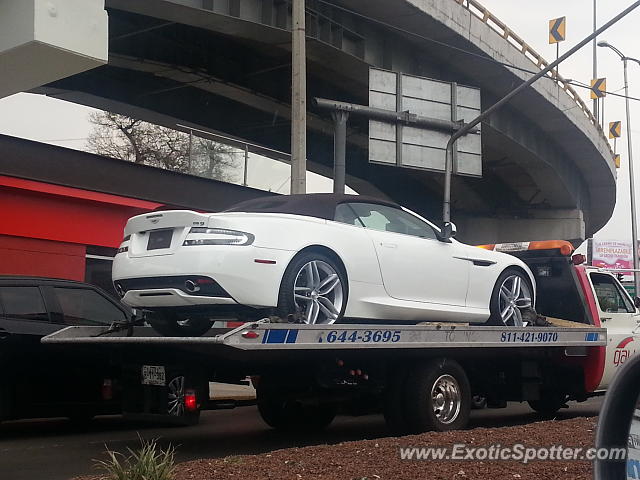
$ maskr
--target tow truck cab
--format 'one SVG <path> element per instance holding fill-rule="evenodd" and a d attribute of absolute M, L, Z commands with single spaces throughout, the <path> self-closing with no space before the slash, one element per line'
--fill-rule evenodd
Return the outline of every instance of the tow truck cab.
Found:
<path fill-rule="evenodd" d="M 541 241 L 537 242 L 522 242 L 481 246 L 485 248 L 509 253 L 521 259 L 532 269 L 537 285 L 536 311 L 547 317 L 563 319 L 607 329 L 607 348 L 593 347 L 585 359 L 584 369 L 585 381 L 585 389 L 587 393 L 605 390 L 621 365 L 631 356 L 637 353 L 637 345 L 640 341 L 640 314 L 633 300 L 614 274 L 594 267 L 584 265 L 584 255 L 573 255 L 574 247 L 567 241 Z"/>

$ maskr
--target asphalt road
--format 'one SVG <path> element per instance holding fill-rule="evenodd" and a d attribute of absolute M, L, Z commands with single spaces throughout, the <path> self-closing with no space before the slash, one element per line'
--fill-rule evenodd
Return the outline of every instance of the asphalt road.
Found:
<path fill-rule="evenodd" d="M 0 479 L 5 480 L 31 480 L 36 479 L 65 480 L 77 475 L 94 473 L 94 459 L 103 458 L 105 447 L 123 452 L 127 447 L 135 448 L 139 443 L 139 435 L 146 439 L 158 438 L 177 446 L 178 461 L 243 454 L 253 454 L 283 448 L 379 437 L 386 435 L 384 422 L 381 416 L 339 417 L 327 431 L 318 434 L 299 436 L 280 434 L 263 425 L 255 406 L 204 412 L 199 425 L 186 428 L 159 428 L 145 424 L 126 421 L 119 417 L 104 417 L 96 419 L 88 426 L 81 429 L 72 426 L 64 419 L 7 422 L 0 426 Z M 471 427 L 497 427 L 529 423 L 539 419 L 525 404 L 511 404 L 507 409 L 488 409 L 472 412 Z M 561 411 L 556 418 L 597 415 L 603 397 L 599 397 L 580 404 L 571 403 L 570 408 Z"/>

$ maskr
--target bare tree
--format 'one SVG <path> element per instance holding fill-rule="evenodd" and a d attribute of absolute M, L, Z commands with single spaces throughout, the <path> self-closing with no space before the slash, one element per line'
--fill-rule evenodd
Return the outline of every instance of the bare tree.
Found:
<path fill-rule="evenodd" d="M 94 126 L 87 142 L 89 150 L 94 153 L 140 164 L 226 181 L 235 181 L 233 170 L 237 165 L 236 153 L 232 147 L 199 137 L 193 137 L 191 142 L 188 134 L 130 117 L 109 112 L 99 112 L 90 114 L 90 121 Z"/>

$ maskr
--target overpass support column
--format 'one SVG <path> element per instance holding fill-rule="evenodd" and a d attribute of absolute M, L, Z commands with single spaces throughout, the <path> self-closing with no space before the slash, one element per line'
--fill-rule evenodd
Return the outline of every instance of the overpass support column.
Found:
<path fill-rule="evenodd" d="M 582 211 L 577 209 L 548 209 L 544 210 L 530 210 L 525 217 L 510 217 L 498 216 L 494 217 L 470 216 L 454 216 L 454 220 L 458 227 L 459 239 L 465 243 L 476 244 L 485 244 L 539 240 L 567 240 L 580 242 L 585 239 L 585 224 Z"/>

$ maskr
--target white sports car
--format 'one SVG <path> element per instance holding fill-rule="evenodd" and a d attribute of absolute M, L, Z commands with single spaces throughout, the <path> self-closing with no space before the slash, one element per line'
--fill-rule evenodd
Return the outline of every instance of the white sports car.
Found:
<path fill-rule="evenodd" d="M 522 312 L 534 304 L 535 283 L 532 273 L 522 261 L 507 254 L 485 250 L 442 237 L 437 227 L 421 217 L 391 202 L 358 195 L 308 194 L 270 197 L 247 201 L 221 213 L 199 213 L 191 211 L 163 211 L 140 215 L 129 220 L 113 266 L 114 286 L 126 305 L 150 311 L 150 323 L 164 335 L 200 335 L 208 329 L 215 318 L 255 319 L 270 314 L 309 324 L 329 324 L 342 321 L 414 322 L 429 321 L 449 321 L 521 326 Z"/>

